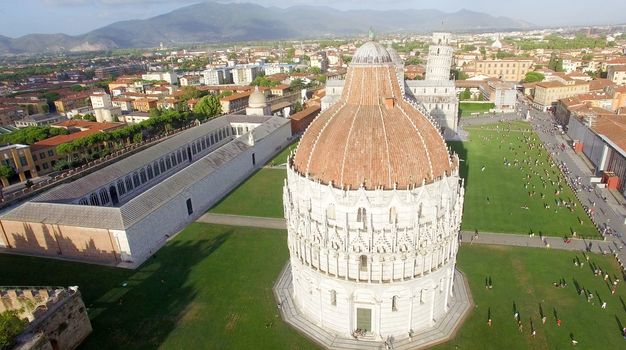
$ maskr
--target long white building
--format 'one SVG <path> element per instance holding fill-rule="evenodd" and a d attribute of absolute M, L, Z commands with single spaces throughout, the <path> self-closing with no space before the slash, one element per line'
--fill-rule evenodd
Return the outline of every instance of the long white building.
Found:
<path fill-rule="evenodd" d="M 161 247 L 167 239 L 195 220 L 279 151 L 291 140 L 290 120 L 281 117 L 228 115 L 214 119 L 184 131 L 158 144 L 70 183 L 59 186 L 23 204 L 0 217 L 0 247 L 22 252 L 114 264 L 139 264 Z"/>

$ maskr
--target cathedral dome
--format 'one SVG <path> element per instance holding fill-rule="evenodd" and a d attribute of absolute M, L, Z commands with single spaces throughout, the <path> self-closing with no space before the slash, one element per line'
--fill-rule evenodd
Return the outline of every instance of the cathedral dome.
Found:
<path fill-rule="evenodd" d="M 391 63 L 392 59 L 389 53 L 383 46 L 378 43 L 370 41 L 364 44 L 358 48 L 352 58 L 351 63 L 354 64 L 370 64 Z"/>
<path fill-rule="evenodd" d="M 445 175 L 450 175 L 458 166 L 451 158 L 444 141 L 436 126 L 420 111 L 404 99 L 389 53 L 379 44 L 368 42 L 358 49 L 348 69 L 342 95 L 334 105 L 320 114 L 311 124 L 303 136 L 293 158 L 292 167 L 295 171 L 314 180 L 340 188 L 388 189 L 414 187 L 433 182 Z"/>
<path fill-rule="evenodd" d="M 248 101 L 248 106 L 252 108 L 262 108 L 267 106 L 267 101 L 265 96 L 264 93 L 259 90 L 256 86 L 255 89 L 251 94 Z"/>

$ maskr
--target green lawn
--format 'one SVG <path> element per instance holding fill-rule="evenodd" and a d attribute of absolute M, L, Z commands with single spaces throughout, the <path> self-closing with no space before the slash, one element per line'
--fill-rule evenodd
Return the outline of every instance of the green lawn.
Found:
<path fill-rule="evenodd" d="M 459 109 L 462 117 L 471 117 L 473 113 L 481 113 L 487 112 L 491 109 L 495 108 L 495 103 L 485 103 L 465 102 L 461 102 L 459 105 Z"/>
<path fill-rule="evenodd" d="M 219 202 L 212 208 L 208 211 L 214 213 L 268 217 L 283 218 L 282 193 L 282 188 L 286 173 L 286 169 L 275 169 L 263 168 L 255 173 Z"/>
<path fill-rule="evenodd" d="M 274 166 L 278 166 L 286 164 L 288 155 L 291 151 L 296 149 L 298 142 L 296 141 L 287 147 L 271 160 L 267 163 L 267 165 Z"/>
<path fill-rule="evenodd" d="M 626 343 L 621 334 L 622 327 L 626 326 L 626 287 L 615 260 L 609 256 L 591 255 L 591 261 L 610 274 L 612 280 L 621 279 L 616 294 L 612 296 L 603 278 L 595 277 L 581 253 L 529 248 L 473 246 L 464 245 L 458 256 L 458 266 L 468 277 L 473 296 L 475 307 L 455 338 L 449 342 L 434 348 L 439 350 L 450 349 L 572 349 L 570 333 L 578 343 L 577 349 L 626 349 Z M 588 303 L 586 297 L 577 293 L 576 284 L 594 294 L 593 303 Z M 518 309 L 523 328 L 521 334 L 514 319 L 514 305 Z M 563 277 L 568 287 L 558 289 L 551 284 Z M 577 257 L 584 262 L 584 268 L 575 267 L 572 260 Z M 485 289 L 485 278 L 491 276 L 493 289 Z M 541 323 L 540 304 L 547 319 L 545 325 Z M 490 310 L 493 324 L 491 328 L 486 324 Z M 607 302 L 607 309 L 601 309 L 599 299 Z M 536 337 L 531 336 L 531 320 L 536 331 Z M 559 328 L 556 324 L 555 311 L 562 323 Z"/>
<path fill-rule="evenodd" d="M 585 237 L 599 237 L 597 231 L 558 169 L 548 161 L 548 154 L 540 144 L 538 137 L 530 129 L 528 123 L 515 122 L 466 127 L 470 140 L 466 142 L 451 142 L 450 146 L 458 153 L 461 159 L 461 174 L 466 180 L 466 188 L 462 229 L 472 231 L 476 229 L 480 231 L 525 234 L 532 233 L 556 236 L 571 236 L 573 232 Z M 570 204 L 570 210 L 563 204 L 557 205 L 557 200 Z M 511 162 L 510 166 L 505 165 L 505 160 Z M 545 188 L 541 178 L 546 180 Z M 525 160 L 532 163 L 526 165 Z M 516 167 L 515 160 L 519 162 Z"/>
<path fill-rule="evenodd" d="M 280 320 L 271 287 L 288 258 L 285 231 L 234 227 L 195 223 L 187 227 L 152 258 L 135 271 L 21 256 L 0 255 L 0 266 L 5 267 L 0 275 L 0 285 L 78 285 L 88 308 L 94 330 L 81 349 L 314 349 L 315 346 Z M 591 255 L 589 262 L 579 253 L 543 249 L 477 246 L 463 245 L 458 256 L 458 266 L 468 276 L 475 306 L 455 339 L 436 348 L 444 349 L 569 349 L 569 334 L 573 333 L 581 349 L 620 349 L 626 342 L 619 333 L 621 325 L 626 324 L 626 286 L 620 281 L 616 295 L 611 295 L 603 279 L 594 276 L 589 267 L 593 263 L 610 274 L 611 280 L 622 277 L 616 264 L 610 256 Z M 513 318 L 513 302 L 519 311 L 524 329 L 520 334 Z M 594 294 L 593 304 L 576 293 L 576 285 Z M 551 283 L 563 278 L 567 281 L 567 288 L 554 288 Z M 541 324 L 539 313 L 540 304 L 547 318 L 546 325 Z M 586 263 L 583 268 L 575 267 L 572 262 L 575 257 Z M 537 331 L 536 338 L 529 337 L 531 319 Z M 490 290 L 484 287 L 486 277 L 491 277 L 494 288 Z M 486 322 L 490 310 L 494 327 L 489 328 Z M 599 298 L 608 303 L 606 311 L 600 308 Z M 556 327 L 555 309 L 563 325 Z"/>
<path fill-rule="evenodd" d="M 20 256 L 0 255 L 0 266 L 4 267 L 0 276 L 0 285 L 78 285 L 88 308 L 94 330 L 81 348 L 89 349 L 311 349 L 315 347 L 280 320 L 271 288 L 288 258 L 286 231 L 228 227 L 195 223 L 185 229 L 140 268 L 134 271 Z"/>

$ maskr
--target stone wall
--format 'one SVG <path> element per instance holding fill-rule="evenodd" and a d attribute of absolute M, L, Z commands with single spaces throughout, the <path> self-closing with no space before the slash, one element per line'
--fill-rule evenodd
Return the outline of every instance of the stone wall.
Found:
<path fill-rule="evenodd" d="M 74 349 L 78 347 L 87 336 L 91 333 L 92 329 L 88 315 L 80 293 L 76 287 L 71 287 L 67 289 L 55 287 L 24 287 L 20 288 L 1 289 L 0 296 L 0 311 L 13 310 L 19 310 L 22 317 L 27 318 L 30 322 L 22 334 L 17 337 L 14 349 L 23 350 L 43 350 Z"/>

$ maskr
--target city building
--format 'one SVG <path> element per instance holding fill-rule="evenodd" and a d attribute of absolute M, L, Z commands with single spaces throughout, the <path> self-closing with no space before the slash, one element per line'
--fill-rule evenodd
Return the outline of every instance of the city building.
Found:
<path fill-rule="evenodd" d="M 355 348 L 384 348 L 383 340 L 393 338 L 394 342 L 410 338 L 413 333 L 435 328 L 445 324 L 461 322 L 457 315 L 462 317 L 470 307 L 448 316 L 448 310 L 461 299 L 454 290 L 465 282 L 455 270 L 464 193 L 457 156 L 449 154 L 439 129 L 413 102 L 405 98 L 397 72 L 397 66 L 385 48 L 375 42 L 367 42 L 356 51 L 349 66 L 342 94 L 338 101 L 319 115 L 306 130 L 295 152 L 289 158 L 283 194 L 284 211 L 288 226 L 289 267 L 276 285 L 286 285 L 277 293 L 282 306 L 293 308 L 283 314 L 287 322 L 301 325 L 309 323 L 329 333 L 330 337 L 353 342 Z M 307 327 L 299 326 L 298 330 L 306 332 Z"/>
<path fill-rule="evenodd" d="M 203 214 L 213 205 L 292 141 L 289 119 L 277 117 L 229 115 L 216 118 L 176 134 L 159 143 L 72 182 L 58 186 L 19 206 L 0 217 L 0 247 L 25 254 L 33 254 L 110 264 L 138 265 L 157 251 L 167 240 Z"/>
<path fill-rule="evenodd" d="M 545 111 L 551 108 L 558 100 L 589 92 L 590 82 L 571 80 L 565 82 L 555 81 L 541 82 L 536 84 L 534 90 L 532 103 L 535 108 Z"/>
<path fill-rule="evenodd" d="M 239 65 L 231 68 L 232 79 L 232 83 L 238 85 L 247 85 L 251 83 L 257 76 L 260 71 L 261 71 L 261 67 L 257 65 Z"/>
<path fill-rule="evenodd" d="M 92 108 L 96 109 L 97 108 L 109 108 L 113 107 L 111 97 L 110 95 L 104 92 L 95 92 L 90 96 L 91 104 Z"/>
<path fill-rule="evenodd" d="M 504 81 L 515 82 L 519 82 L 523 80 L 528 72 L 530 71 L 533 65 L 533 59 L 522 59 L 517 58 L 513 59 L 491 60 L 476 60 L 462 68 L 465 70 L 473 72 L 472 76 L 478 76 L 483 75 L 488 77 L 500 79 Z"/>
<path fill-rule="evenodd" d="M 181 86 L 197 86 L 201 85 L 201 82 L 202 76 L 198 75 L 188 75 L 184 76 L 179 79 L 180 85 Z"/>
<path fill-rule="evenodd" d="M 603 111 L 594 107 L 587 110 L 579 110 L 572 114 L 567 125 L 567 135 L 574 141 L 577 150 L 581 150 L 584 154 L 594 166 L 596 175 L 600 175 L 606 173 L 610 173 L 618 179 L 616 189 L 624 195 L 626 195 L 626 116 L 622 115 L 616 115 L 605 110 Z"/>
<path fill-rule="evenodd" d="M 608 67 L 607 75 L 607 79 L 611 80 L 614 83 L 618 85 L 626 85 L 626 65 L 612 65 Z"/>
<path fill-rule="evenodd" d="M 152 109 L 156 109 L 158 100 L 157 99 L 149 98 L 141 98 L 133 100 L 132 105 L 133 103 L 133 109 L 143 112 L 148 112 Z"/>
<path fill-rule="evenodd" d="M 517 91 L 514 83 L 498 81 L 496 80 L 488 80 L 481 84 L 480 85 L 480 91 L 485 100 L 494 104 L 497 111 L 511 111 L 515 110 L 517 99 Z"/>
<path fill-rule="evenodd" d="M 175 72 L 149 72 L 151 73 L 142 74 L 141 78 L 144 80 L 149 81 L 164 81 L 171 85 L 179 83 L 178 82 L 178 78 Z"/>
<path fill-rule="evenodd" d="M 14 176 L 7 178 L 0 178 L 3 188 L 13 183 L 22 182 L 38 176 L 32 154 L 28 145 L 12 144 L 6 146 L 0 147 L 0 166 L 7 166 L 14 170 Z"/>
<path fill-rule="evenodd" d="M 248 101 L 252 92 L 252 91 L 243 92 L 237 93 L 227 96 L 220 98 L 220 103 L 222 107 L 222 113 L 232 113 L 239 110 L 246 108 L 248 105 Z"/>
<path fill-rule="evenodd" d="M 15 121 L 15 126 L 19 128 L 23 128 L 31 126 L 43 126 L 59 122 L 68 119 L 61 115 L 54 113 L 49 114 L 42 114 L 32 115 L 26 116 L 21 119 Z"/>
<path fill-rule="evenodd" d="M 69 130 L 70 134 L 54 136 L 34 143 L 31 147 L 31 151 L 37 173 L 44 175 L 54 171 L 55 164 L 61 159 L 66 160 L 69 156 L 65 154 L 58 154 L 55 148 L 61 144 L 69 142 L 101 132 L 110 131 L 124 126 L 124 123 L 117 123 L 93 122 L 75 119 L 54 124 L 52 127 L 63 128 Z M 83 158 L 88 154 L 95 150 L 103 150 L 105 145 L 97 144 L 90 148 L 81 150 L 72 156 L 74 158 Z"/>
<path fill-rule="evenodd" d="M 213 85 L 232 84 L 232 76 L 230 68 L 222 67 L 220 68 L 214 68 L 208 69 L 202 72 L 204 79 L 204 85 Z"/>

